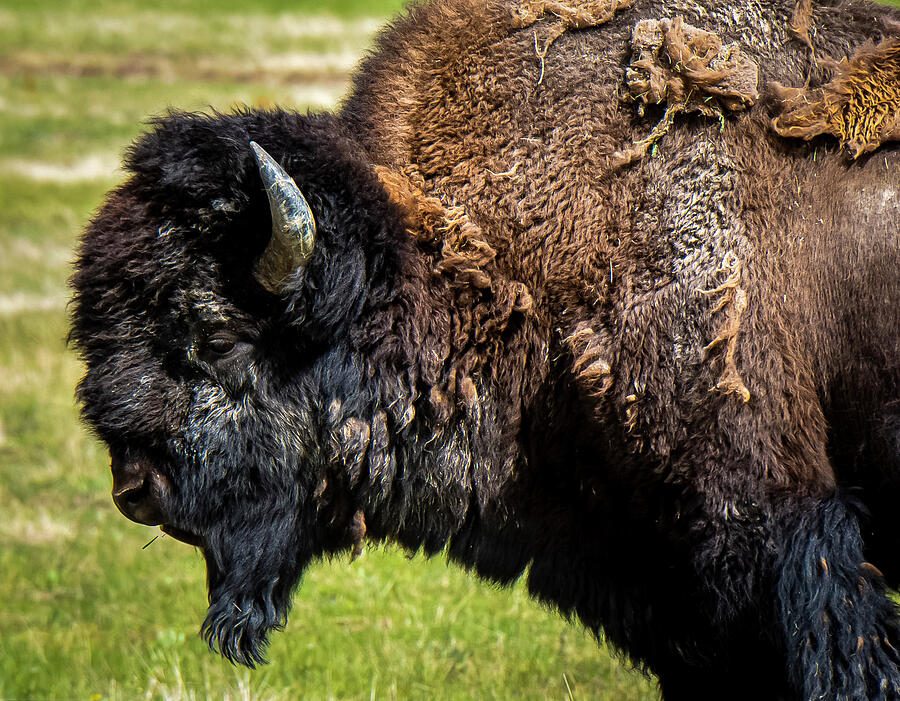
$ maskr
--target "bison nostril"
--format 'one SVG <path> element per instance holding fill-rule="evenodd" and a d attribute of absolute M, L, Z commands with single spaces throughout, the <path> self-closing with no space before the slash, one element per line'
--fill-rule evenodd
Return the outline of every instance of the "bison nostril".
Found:
<path fill-rule="evenodd" d="M 130 509 L 134 509 L 149 496 L 150 491 L 147 482 L 142 482 L 140 485 L 124 489 L 115 495 L 118 502 Z"/>
<path fill-rule="evenodd" d="M 113 501 L 122 514 L 134 521 L 147 525 L 157 525 L 165 521 L 163 504 L 167 490 L 167 484 L 163 478 L 155 474 L 149 475 L 134 475 L 123 483 L 114 484 L 113 495 Z"/>

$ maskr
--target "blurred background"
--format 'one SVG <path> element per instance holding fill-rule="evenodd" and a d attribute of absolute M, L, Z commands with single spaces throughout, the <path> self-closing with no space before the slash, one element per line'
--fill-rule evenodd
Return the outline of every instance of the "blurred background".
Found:
<path fill-rule="evenodd" d="M 312 568 L 297 595 L 286 632 L 273 636 L 269 665 L 251 673 L 212 655 L 196 634 L 206 609 L 205 567 L 199 551 L 164 537 L 143 548 L 159 531 L 128 522 L 112 506 L 107 453 L 79 424 L 72 392 L 81 372 L 77 359 L 65 347 L 67 282 L 76 238 L 109 189 L 123 179 L 118 167 L 124 147 L 142 131 L 145 120 L 170 108 L 226 110 L 240 103 L 263 107 L 279 104 L 303 110 L 333 108 L 346 89 L 349 72 L 387 16 L 401 9 L 401 0 L 162 0 L 148 5 L 121 0 L 0 0 L 0 699 L 99 701 L 103 699 L 654 699 L 654 684 L 610 658 L 586 633 L 530 601 L 522 588 L 499 592 L 437 559 L 412 559 L 395 550 L 369 550 L 352 565 L 344 559 Z"/>
<path fill-rule="evenodd" d="M 409 558 L 395 550 L 369 550 L 353 564 L 340 560 L 312 568 L 297 595 L 287 631 L 273 636 L 269 665 L 254 672 L 234 667 L 210 653 L 196 634 L 206 610 L 205 569 L 200 552 L 165 537 L 149 543 L 158 531 L 124 520 L 110 502 L 107 452 L 79 426 L 72 392 L 82 370 L 65 346 L 67 282 L 77 236 L 108 190 L 124 177 L 118 168 L 123 149 L 143 128 L 144 120 L 169 108 L 226 110 L 238 104 L 323 109 L 334 107 L 346 89 L 349 72 L 385 18 L 401 9 L 401 0 L 158 0 L 150 10 L 124 0 L 0 0 L 0 699 L 59 700 L 148 699 L 656 699 L 654 683 L 620 663 L 581 630 L 531 602 L 521 586 L 501 592 L 436 559 Z"/>

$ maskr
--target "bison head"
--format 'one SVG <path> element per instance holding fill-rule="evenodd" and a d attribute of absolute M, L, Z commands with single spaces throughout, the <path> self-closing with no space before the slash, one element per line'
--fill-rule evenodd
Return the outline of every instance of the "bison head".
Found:
<path fill-rule="evenodd" d="M 261 661 L 269 630 L 284 624 L 292 591 L 310 559 L 351 546 L 360 538 L 361 496 L 353 490 L 360 475 L 348 469 L 355 446 L 367 445 L 378 423 L 353 423 L 352 416 L 373 417 L 383 382 L 366 347 L 376 335 L 383 341 L 392 328 L 392 311 L 407 304 L 395 280 L 419 276 L 402 223 L 361 150 L 332 117 L 277 112 L 206 116 L 175 113 L 159 121 L 128 153 L 129 180 L 111 195 L 84 235 L 76 265 L 71 336 L 87 366 L 78 390 L 84 418 L 110 449 L 114 501 L 125 515 L 201 548 L 207 563 L 210 608 L 202 630 L 210 644 L 232 661 L 252 666 Z M 391 361 L 391 343 L 382 342 L 379 368 L 403 363 Z"/>

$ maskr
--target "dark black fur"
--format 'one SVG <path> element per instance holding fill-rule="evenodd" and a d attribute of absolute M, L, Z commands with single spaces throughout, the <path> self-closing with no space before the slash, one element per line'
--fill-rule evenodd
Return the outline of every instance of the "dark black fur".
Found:
<path fill-rule="evenodd" d="M 835 499 L 824 503 L 790 504 L 797 511 L 783 520 L 785 531 L 781 536 L 781 554 L 777 566 L 779 576 L 777 591 L 778 619 L 791 622 L 786 631 L 787 650 L 801 660 L 792 683 L 818 698 L 879 699 L 896 699 L 896 690 L 889 675 L 875 676 L 841 674 L 847 668 L 890 670 L 900 665 L 900 652 L 893 645 L 900 640 L 900 624 L 894 604 L 887 599 L 885 583 L 879 572 L 852 565 L 863 560 L 863 545 L 856 516 L 846 503 Z"/>

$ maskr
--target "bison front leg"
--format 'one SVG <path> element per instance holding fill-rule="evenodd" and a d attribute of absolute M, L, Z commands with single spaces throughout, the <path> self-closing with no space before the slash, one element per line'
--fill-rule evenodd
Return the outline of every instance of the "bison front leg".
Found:
<path fill-rule="evenodd" d="M 709 631 L 694 655 L 665 655 L 653 663 L 665 701 L 688 699 L 841 699 L 900 699 L 900 619 L 879 570 L 865 561 L 856 506 L 836 494 L 817 498 L 782 495 L 721 502 L 716 514 L 709 513 L 710 502 L 687 517 L 693 560 L 693 594 L 683 607 L 696 606 L 684 625 L 701 635 L 698 619 L 709 621 Z"/>
<path fill-rule="evenodd" d="M 779 505 L 781 534 L 776 563 L 776 616 L 781 626 L 789 662 L 789 677 L 804 699 L 900 699 L 900 622 L 895 604 L 887 597 L 883 576 L 874 566 L 864 561 L 862 540 L 857 517 L 852 506 L 837 496 L 822 500 L 786 500 Z"/>

